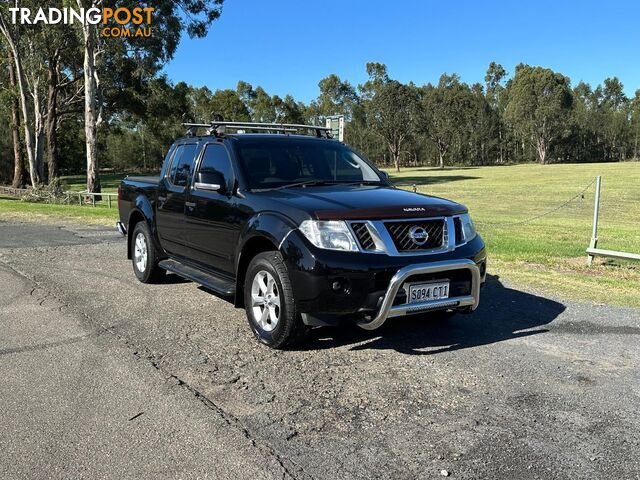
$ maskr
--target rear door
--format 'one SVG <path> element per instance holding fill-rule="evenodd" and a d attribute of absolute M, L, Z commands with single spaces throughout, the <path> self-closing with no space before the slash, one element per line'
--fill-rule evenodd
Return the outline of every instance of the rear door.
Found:
<path fill-rule="evenodd" d="M 239 225 L 239 218 L 238 197 L 233 195 L 236 178 L 229 153 L 226 147 L 220 143 L 208 143 L 204 147 L 195 177 L 198 172 L 220 172 L 225 178 L 225 193 L 199 190 L 194 186 L 190 188 L 186 217 L 187 241 L 190 248 L 189 257 L 206 267 L 229 274 L 234 273 L 233 257 L 238 237 Z"/>
<path fill-rule="evenodd" d="M 160 180 L 158 191 L 156 215 L 158 234 L 162 247 L 168 252 L 174 255 L 186 256 L 187 250 L 185 243 L 185 205 L 188 185 L 193 172 L 193 168 L 198 151 L 199 146 L 197 142 L 189 142 L 176 146 L 171 162 L 167 167 L 164 175 Z"/>

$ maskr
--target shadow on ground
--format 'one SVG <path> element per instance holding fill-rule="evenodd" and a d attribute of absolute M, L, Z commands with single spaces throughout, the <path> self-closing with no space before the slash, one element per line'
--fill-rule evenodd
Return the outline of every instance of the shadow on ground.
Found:
<path fill-rule="evenodd" d="M 431 315 L 422 315 L 391 319 L 379 330 L 369 332 L 356 327 L 322 328 L 313 331 L 305 349 L 328 349 L 352 344 L 352 350 L 383 349 L 414 355 L 430 355 L 484 345 L 549 332 L 544 326 L 549 324 L 565 310 L 565 306 L 555 301 L 503 286 L 498 276 L 489 276 L 482 290 L 480 307 L 471 315 L 458 314 L 447 320 L 437 320 Z"/>
<path fill-rule="evenodd" d="M 158 283 L 165 284 L 177 284 L 190 283 L 190 280 L 188 280 L 173 273 L 167 272 L 161 279 Z"/>

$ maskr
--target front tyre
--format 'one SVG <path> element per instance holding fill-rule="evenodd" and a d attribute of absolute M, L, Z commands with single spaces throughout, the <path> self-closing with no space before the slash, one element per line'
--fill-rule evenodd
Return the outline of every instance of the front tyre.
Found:
<path fill-rule="evenodd" d="M 166 272 L 158 266 L 158 256 L 156 250 L 152 241 L 150 232 L 146 223 L 142 221 L 137 223 L 132 234 L 131 241 L 132 262 L 134 272 L 139 281 L 146 283 L 156 283 L 163 277 Z"/>
<path fill-rule="evenodd" d="M 285 265 L 279 252 L 272 251 L 260 253 L 252 259 L 249 265 L 245 276 L 244 293 L 244 303 L 249 324 L 256 337 L 263 343 L 274 349 L 281 349 L 298 343 L 304 338 L 308 328 L 304 324 L 300 315 L 296 310 L 292 289 Z"/>

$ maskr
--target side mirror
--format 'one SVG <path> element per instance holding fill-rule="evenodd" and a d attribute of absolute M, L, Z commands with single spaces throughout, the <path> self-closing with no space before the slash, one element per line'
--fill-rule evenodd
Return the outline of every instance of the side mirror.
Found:
<path fill-rule="evenodd" d="M 380 170 L 380 172 L 382 175 L 382 176 L 385 180 L 389 180 L 390 177 L 389 176 L 388 172 Z"/>
<path fill-rule="evenodd" d="M 223 175 L 219 172 L 215 171 L 214 172 L 208 171 L 197 173 L 196 180 L 193 187 L 197 190 L 210 191 L 225 194 L 227 193 L 226 181 Z"/>

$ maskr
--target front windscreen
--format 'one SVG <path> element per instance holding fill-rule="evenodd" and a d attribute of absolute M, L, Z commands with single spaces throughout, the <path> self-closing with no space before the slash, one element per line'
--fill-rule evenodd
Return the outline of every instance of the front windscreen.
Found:
<path fill-rule="evenodd" d="M 237 153 L 250 185 L 250 189 L 264 189 L 282 187 L 293 184 L 318 182 L 320 184 L 367 182 L 383 182 L 377 172 L 355 153 L 340 143 L 328 141 L 311 141 L 288 139 L 284 141 L 245 139 L 237 144 Z"/>

